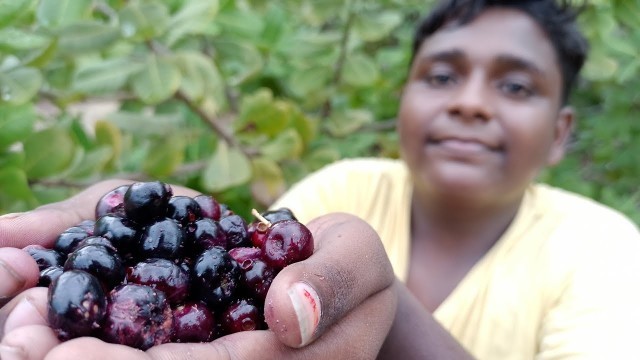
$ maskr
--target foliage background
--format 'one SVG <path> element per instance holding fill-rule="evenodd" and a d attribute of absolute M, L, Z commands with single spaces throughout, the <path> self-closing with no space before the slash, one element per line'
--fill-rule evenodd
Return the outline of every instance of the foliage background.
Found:
<path fill-rule="evenodd" d="M 434 1 L 402 0 L 129 0 L 0 0 L 0 213 L 21 211 L 68 196 L 103 178 L 157 179 L 188 186 L 213 195 L 247 218 L 251 207 L 264 208 L 293 182 L 337 158 L 360 156 L 398 157 L 394 126 L 399 94 L 407 69 L 413 26 Z M 633 117 L 640 109 L 640 0 L 590 0 L 580 20 L 593 48 L 579 90 L 572 99 L 580 117 L 568 159 L 561 165 L 542 174 L 541 180 L 578 192 L 622 210 L 640 224 L 640 141 L 640 122 Z"/>

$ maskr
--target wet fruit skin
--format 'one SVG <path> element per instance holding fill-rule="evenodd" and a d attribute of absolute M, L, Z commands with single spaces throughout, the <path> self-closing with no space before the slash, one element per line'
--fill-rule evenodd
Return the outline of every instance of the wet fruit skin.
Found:
<path fill-rule="evenodd" d="M 230 305 L 223 313 L 221 322 L 225 333 L 230 334 L 245 331 L 258 330 L 262 328 L 262 317 L 258 308 L 251 302 L 245 299 L 242 299 Z"/>
<path fill-rule="evenodd" d="M 203 303 L 197 302 L 190 302 L 177 307 L 173 312 L 173 326 L 171 340 L 174 342 L 207 342 L 212 340 L 215 334 L 216 324 L 215 318 L 213 314 Z"/>
<path fill-rule="evenodd" d="M 218 247 L 214 247 L 205 251 L 194 261 L 192 273 L 192 288 L 197 292 L 197 296 L 211 308 L 217 308 L 221 306 L 225 306 L 229 303 L 234 300 L 239 287 L 241 272 L 240 268 L 236 261 L 223 249 Z"/>
<path fill-rule="evenodd" d="M 185 235 L 182 229 L 175 220 L 166 218 L 150 225 L 144 229 L 138 242 L 138 250 L 137 255 L 141 258 L 164 258 L 171 259 L 178 258 L 181 254 L 185 245 Z"/>
<path fill-rule="evenodd" d="M 183 226 L 186 226 L 202 217 L 200 206 L 193 198 L 185 196 L 174 196 L 168 201 L 167 213 L 167 217 L 175 220 Z"/>
<path fill-rule="evenodd" d="M 39 279 L 37 285 L 39 287 L 47 287 L 61 275 L 64 271 L 62 266 L 52 266 L 47 268 L 40 271 Z"/>
<path fill-rule="evenodd" d="M 169 341 L 173 324 L 173 317 L 171 309 L 163 293 L 148 286 L 133 284 L 128 284 L 117 287 L 109 293 L 107 304 L 107 310 L 100 338 L 107 342 L 125 345 L 143 350 Z"/>
<path fill-rule="evenodd" d="M 63 255 L 59 252 L 53 249 L 47 249 L 40 245 L 29 245 L 22 249 L 29 253 L 38 265 L 40 271 L 53 266 L 61 265 L 65 259 Z"/>
<path fill-rule="evenodd" d="M 140 224 L 148 224 L 166 215 L 168 203 L 173 194 L 170 185 L 156 181 L 154 182 L 138 182 L 130 185 L 124 196 L 124 209 L 126 217 Z"/>
<path fill-rule="evenodd" d="M 111 288 L 121 283 L 124 278 L 125 272 L 124 266 L 122 261 L 118 254 L 111 248 L 101 245 L 87 245 L 77 249 L 69 255 L 64 265 L 65 272 L 71 270 L 80 270 L 85 271 L 93 275 L 101 281 L 109 288 Z"/>
<path fill-rule="evenodd" d="M 77 337 L 92 335 L 100 326 L 106 313 L 106 298 L 100 283 L 97 278 L 86 272 L 78 270 L 70 270 L 63 273 L 52 283 L 48 290 L 48 322 L 58 337 L 62 341 Z"/>
<path fill-rule="evenodd" d="M 294 220 L 286 220 L 275 223 L 267 230 L 267 235 L 262 246 L 263 258 L 267 264 L 275 268 L 282 268 L 288 265 L 308 258 L 313 252 L 314 246 L 312 234 L 304 225 Z"/>
<path fill-rule="evenodd" d="M 109 214 L 121 217 L 125 217 L 124 204 L 124 196 L 128 189 L 129 189 L 129 185 L 122 185 L 108 192 L 100 198 L 96 206 L 95 211 L 95 218 L 97 219 L 105 215 Z"/>
<path fill-rule="evenodd" d="M 96 220 L 94 227 L 94 236 L 101 236 L 109 239 L 113 246 L 118 250 L 120 254 L 129 254 L 133 251 L 138 240 L 139 232 L 137 226 L 129 220 L 113 215 L 104 215 Z"/>
<path fill-rule="evenodd" d="M 220 205 L 212 196 L 204 195 L 198 195 L 193 198 L 195 202 L 199 205 L 201 210 L 201 214 L 203 218 L 208 218 L 217 221 L 219 221 L 221 217 L 221 210 Z"/>
<path fill-rule="evenodd" d="M 219 223 L 208 218 L 204 218 L 196 221 L 193 225 L 188 236 L 190 236 L 195 251 L 201 252 L 216 246 L 227 248 L 227 238 L 225 233 Z"/>
<path fill-rule="evenodd" d="M 168 301 L 172 304 L 177 304 L 183 301 L 189 293 L 189 274 L 183 268 L 171 261 L 166 259 L 148 259 L 126 269 L 126 279 L 128 283 L 132 283 L 146 285 L 161 291 L 166 295 Z"/>
<path fill-rule="evenodd" d="M 79 243 L 90 235 L 86 231 L 79 227 L 71 227 L 60 234 L 57 238 L 54 244 L 54 249 L 62 254 L 68 254 L 75 250 Z"/>
<path fill-rule="evenodd" d="M 243 218 L 238 215 L 234 214 L 223 218 L 218 222 L 223 231 L 226 235 L 227 243 L 227 248 L 231 249 L 230 248 L 246 246 L 250 246 L 251 244 L 248 231 L 247 229 L 247 225 Z"/>

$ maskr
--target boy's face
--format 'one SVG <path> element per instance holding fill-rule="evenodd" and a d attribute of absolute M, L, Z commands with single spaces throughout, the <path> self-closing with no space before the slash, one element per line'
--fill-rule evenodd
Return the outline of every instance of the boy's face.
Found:
<path fill-rule="evenodd" d="M 564 143 L 571 127 L 572 112 L 561 104 L 562 79 L 553 46 L 537 23 L 525 13 L 511 9 L 488 9 L 465 26 L 443 28 L 425 40 L 415 56 L 400 106 L 398 124 L 402 154 L 417 181 L 417 187 L 442 193 L 464 194 L 503 199 L 518 197 L 544 166 L 557 163 L 564 154 Z"/>

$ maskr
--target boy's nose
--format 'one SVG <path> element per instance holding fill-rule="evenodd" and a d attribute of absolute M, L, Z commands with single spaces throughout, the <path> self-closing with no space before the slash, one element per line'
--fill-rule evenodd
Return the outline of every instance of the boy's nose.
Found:
<path fill-rule="evenodd" d="M 474 74 L 468 78 L 458 87 L 451 100 L 448 109 L 449 114 L 453 117 L 465 121 L 487 121 L 493 117 L 493 111 L 491 110 L 490 89 L 485 85 L 485 81 L 480 74 Z"/>

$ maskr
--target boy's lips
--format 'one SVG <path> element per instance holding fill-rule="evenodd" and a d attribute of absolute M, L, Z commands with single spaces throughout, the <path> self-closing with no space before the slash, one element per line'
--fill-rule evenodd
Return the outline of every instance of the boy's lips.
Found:
<path fill-rule="evenodd" d="M 466 137 L 435 137 L 427 139 L 427 145 L 435 145 L 454 152 L 469 153 L 483 151 L 502 151 L 502 146 L 496 142 L 489 141 L 476 138 Z"/>

